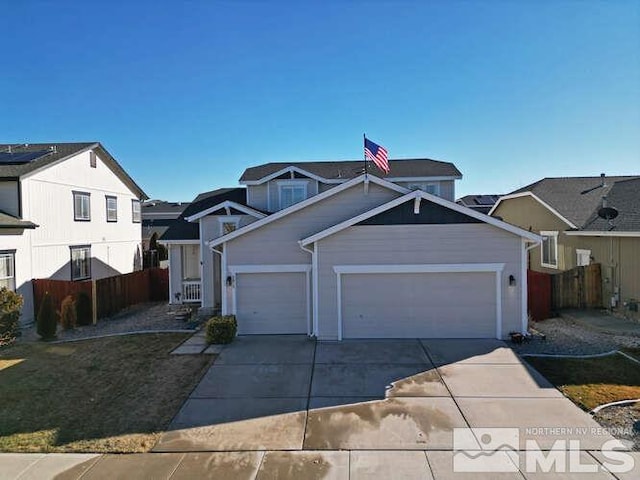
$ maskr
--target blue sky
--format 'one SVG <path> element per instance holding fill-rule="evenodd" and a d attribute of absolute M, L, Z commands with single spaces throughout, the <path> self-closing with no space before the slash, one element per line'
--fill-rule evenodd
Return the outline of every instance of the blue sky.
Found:
<path fill-rule="evenodd" d="M 545 176 L 616 174 L 640 174 L 640 1 L 556 1 L 292 2 L 66 1 L 0 0 L 0 17 L 4 18 L 0 39 L 0 142 L 101 141 L 153 199 L 190 200 L 198 192 L 235 184 L 245 167 L 273 161 L 361 159 L 363 132 L 389 149 L 391 158 L 427 157 L 453 162 L 464 174 L 456 193 L 504 193 Z"/>

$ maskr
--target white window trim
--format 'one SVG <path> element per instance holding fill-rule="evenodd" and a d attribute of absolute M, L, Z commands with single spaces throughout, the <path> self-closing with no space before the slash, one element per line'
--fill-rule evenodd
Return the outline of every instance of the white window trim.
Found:
<path fill-rule="evenodd" d="M 11 275 L 7 276 L 1 276 L 0 279 L 4 281 L 9 280 L 13 283 L 11 290 L 15 292 L 17 287 L 16 283 L 15 260 L 15 251 L 4 251 L 0 251 L 0 258 L 5 257 L 9 259 L 9 267 Z"/>
<path fill-rule="evenodd" d="M 502 275 L 505 265 L 504 263 L 493 263 L 491 264 L 417 264 L 399 265 L 395 264 L 385 265 L 342 265 L 334 266 L 333 269 L 337 276 L 336 282 L 337 290 L 337 307 L 338 339 L 340 342 L 343 338 L 342 297 L 342 275 L 349 274 L 377 274 L 410 273 L 455 273 L 480 272 L 495 273 L 496 299 L 496 315 L 495 330 L 497 339 L 502 339 Z"/>
<path fill-rule="evenodd" d="M 136 199 L 132 199 L 131 202 L 131 209 L 132 223 L 141 223 L 142 221 L 142 212 L 141 208 L 142 206 L 140 200 Z M 135 217 L 135 205 L 138 205 L 138 214 L 139 218 L 137 220 Z"/>
<path fill-rule="evenodd" d="M 74 217 L 74 221 L 84 222 L 91 221 L 91 195 L 89 192 L 73 191 L 73 201 Z M 83 201 L 86 197 L 87 201 L 87 216 L 82 216 L 82 212 L 76 209 L 76 198 L 82 199 L 80 203 L 81 208 Z M 82 211 L 82 208 L 78 209 Z"/>
<path fill-rule="evenodd" d="M 70 246 L 70 255 L 71 261 L 70 270 L 71 268 L 70 275 L 71 281 L 80 281 L 90 279 L 92 278 L 92 262 L 91 245 L 78 245 L 76 246 Z M 74 269 L 73 261 L 74 263 L 73 255 L 74 251 L 79 251 L 82 250 L 88 250 L 88 257 L 84 260 L 88 261 L 88 265 L 87 274 L 83 276 L 74 277 L 73 273 Z"/>
<path fill-rule="evenodd" d="M 236 230 L 239 228 L 239 225 L 241 218 L 240 216 L 222 216 L 218 218 L 220 229 L 219 228 L 220 234 L 220 236 L 226 235 L 223 229 L 225 223 L 230 223 L 235 224 Z"/>
<path fill-rule="evenodd" d="M 591 264 L 590 263 L 591 251 L 590 249 L 576 249 L 576 266 L 581 266 L 578 261 L 580 256 L 583 255 L 587 255 L 589 259 L 589 263 L 587 265 Z"/>
<path fill-rule="evenodd" d="M 116 223 L 118 220 L 118 200 L 116 196 L 110 195 L 106 195 L 105 198 L 106 217 L 106 221 L 109 223 Z M 111 219 L 109 217 L 110 210 L 109 207 L 109 201 L 111 200 L 115 201 L 115 218 Z"/>
<path fill-rule="evenodd" d="M 280 210 L 287 208 L 308 198 L 308 180 L 277 180 L 278 190 L 278 206 Z M 304 198 L 300 201 L 287 206 L 283 208 L 282 201 L 282 187 L 303 187 L 304 191 Z"/>
<path fill-rule="evenodd" d="M 554 269 L 558 269 L 558 237 L 559 231 L 541 231 L 540 234 L 543 238 L 541 245 L 541 254 L 540 258 L 541 266 Z M 544 237 L 553 238 L 555 249 L 555 256 L 556 262 L 554 266 L 554 264 L 546 263 L 544 261 Z"/>

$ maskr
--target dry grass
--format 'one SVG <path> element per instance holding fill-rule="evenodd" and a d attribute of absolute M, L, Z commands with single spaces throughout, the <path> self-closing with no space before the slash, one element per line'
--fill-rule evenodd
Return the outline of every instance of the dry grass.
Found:
<path fill-rule="evenodd" d="M 56 345 L 41 343 L 21 344 L 0 350 L 0 451 L 11 452 L 141 452 L 150 450 L 213 360 L 212 355 L 169 355 L 170 351 L 187 338 L 186 334 L 148 334 L 88 340 Z"/>
<path fill-rule="evenodd" d="M 635 363 L 618 354 L 609 356 L 589 359 L 573 359 L 539 358 L 531 357 L 526 360 L 574 402 L 586 410 L 590 410 L 601 404 L 622 400 L 640 398 L 640 367 Z"/>

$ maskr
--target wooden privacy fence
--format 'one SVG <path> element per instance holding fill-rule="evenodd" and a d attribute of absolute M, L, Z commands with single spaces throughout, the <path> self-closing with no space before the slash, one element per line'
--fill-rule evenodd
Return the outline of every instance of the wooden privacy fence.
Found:
<path fill-rule="evenodd" d="M 549 274 L 528 270 L 527 273 L 527 284 L 528 288 L 527 295 L 529 314 L 533 320 L 538 321 L 546 319 L 551 317 L 552 303 L 551 305 L 552 276 Z"/>
<path fill-rule="evenodd" d="M 70 281 L 43 279 L 33 279 L 34 305 L 34 313 L 37 317 L 43 296 L 47 291 L 52 298 L 55 310 L 59 310 L 62 301 L 66 296 L 84 292 L 91 298 L 96 312 L 93 319 L 100 319 L 111 316 L 127 307 L 143 302 L 168 300 L 168 269 L 153 268 L 101 279 L 76 282 Z"/>
<path fill-rule="evenodd" d="M 601 267 L 599 263 L 586 266 L 581 266 L 552 276 L 552 304 L 554 309 L 571 308 L 602 308 L 602 288 Z"/>

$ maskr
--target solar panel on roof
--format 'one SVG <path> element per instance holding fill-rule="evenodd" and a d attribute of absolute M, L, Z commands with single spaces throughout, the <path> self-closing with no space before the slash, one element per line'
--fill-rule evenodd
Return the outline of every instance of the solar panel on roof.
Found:
<path fill-rule="evenodd" d="M 50 153 L 51 153 L 48 149 L 43 151 L 15 152 L 0 152 L 0 164 L 24 164 L 29 163 Z"/>

